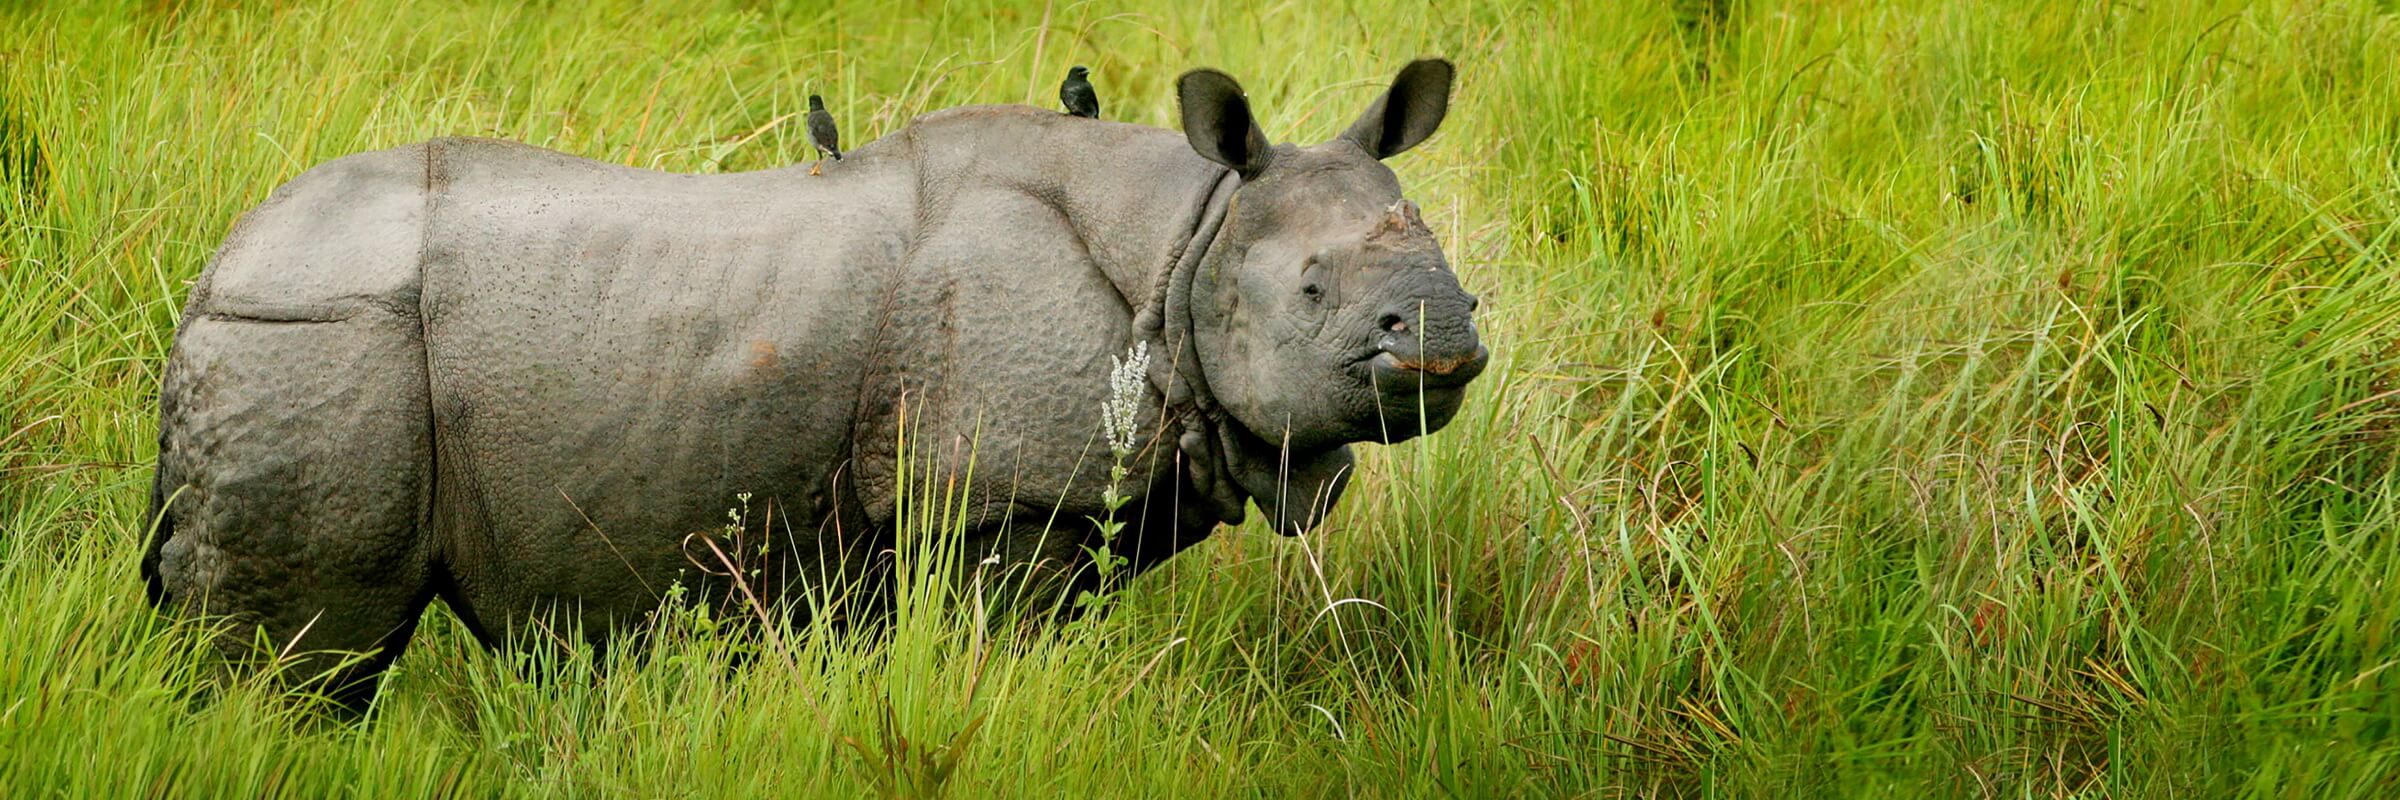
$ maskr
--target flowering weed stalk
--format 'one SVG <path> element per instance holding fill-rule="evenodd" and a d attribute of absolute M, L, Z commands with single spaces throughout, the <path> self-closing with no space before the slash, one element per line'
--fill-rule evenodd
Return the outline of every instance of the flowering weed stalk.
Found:
<path fill-rule="evenodd" d="M 1109 481 L 1102 494 L 1104 510 L 1101 516 L 1090 518 L 1100 534 L 1099 544 L 1085 548 L 1100 579 L 1098 591 L 1087 591 L 1078 595 L 1074 604 L 1081 611 L 1099 611 L 1105 604 L 1104 594 L 1127 559 L 1113 551 L 1113 545 L 1123 530 L 1124 522 L 1116 516 L 1130 498 L 1123 488 L 1129 473 L 1128 462 L 1133 453 L 1149 360 L 1147 342 L 1139 342 L 1129 348 L 1124 358 L 1112 357 L 1112 368 L 1109 380 L 1110 395 L 1102 407 L 1102 425 L 1112 456 Z"/>

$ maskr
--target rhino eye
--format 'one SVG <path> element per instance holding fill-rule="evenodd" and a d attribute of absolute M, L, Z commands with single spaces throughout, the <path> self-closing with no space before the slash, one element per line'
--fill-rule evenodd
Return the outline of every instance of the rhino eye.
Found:
<path fill-rule="evenodd" d="M 1323 289 L 1317 284 L 1312 282 L 1304 285 L 1301 290 L 1303 295 L 1313 302 L 1322 302 L 1323 298 Z"/>

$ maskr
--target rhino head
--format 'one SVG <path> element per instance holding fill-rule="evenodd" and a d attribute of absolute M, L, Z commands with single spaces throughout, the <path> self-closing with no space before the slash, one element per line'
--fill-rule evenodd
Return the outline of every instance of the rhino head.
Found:
<path fill-rule="evenodd" d="M 1178 85 L 1184 132 L 1196 153 L 1239 174 L 1219 230 L 1190 280 L 1191 337 L 1209 395 L 1240 431 L 1219 433 L 1230 476 L 1286 534 L 1314 526 L 1348 478 L 1351 442 L 1398 442 L 1440 429 L 1457 413 L 1466 386 L 1482 371 L 1490 357 L 1473 324 L 1478 299 L 1463 290 L 1438 242 L 1383 161 L 1431 137 L 1445 116 L 1454 71 L 1446 60 L 1421 60 L 1406 66 L 1386 93 L 1335 139 L 1311 146 L 1270 145 L 1236 80 L 1212 69 L 1186 73 Z"/>

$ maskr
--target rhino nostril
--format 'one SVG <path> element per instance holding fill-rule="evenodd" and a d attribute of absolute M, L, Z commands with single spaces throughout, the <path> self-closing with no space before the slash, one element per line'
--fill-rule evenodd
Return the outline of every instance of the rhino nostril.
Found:
<path fill-rule="evenodd" d="M 1475 296 L 1470 295 L 1468 298 L 1468 312 L 1472 313 L 1478 310 L 1480 306 L 1480 298 Z"/>
<path fill-rule="evenodd" d="M 1387 332 L 1398 333 L 1406 332 L 1409 327 L 1404 319 L 1395 314 L 1386 314 L 1379 321 L 1379 327 Z"/>

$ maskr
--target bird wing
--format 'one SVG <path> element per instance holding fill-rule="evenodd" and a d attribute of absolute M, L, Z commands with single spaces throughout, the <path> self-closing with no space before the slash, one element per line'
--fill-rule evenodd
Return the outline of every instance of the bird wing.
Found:
<path fill-rule="evenodd" d="M 811 143 L 821 149 L 831 152 L 838 152 L 840 148 L 838 130 L 833 121 L 829 112 L 819 112 L 808 113 L 805 128 Z"/>

